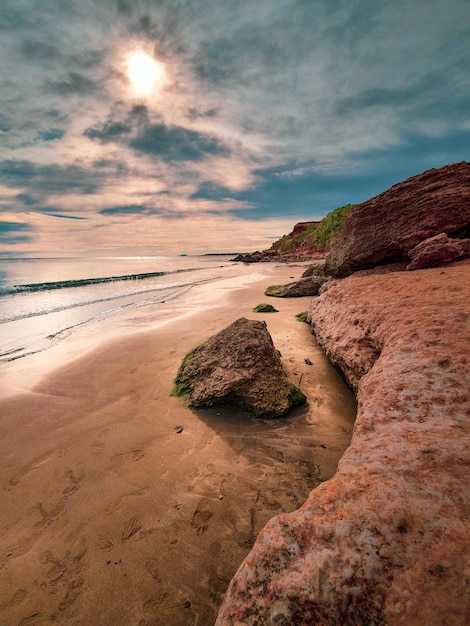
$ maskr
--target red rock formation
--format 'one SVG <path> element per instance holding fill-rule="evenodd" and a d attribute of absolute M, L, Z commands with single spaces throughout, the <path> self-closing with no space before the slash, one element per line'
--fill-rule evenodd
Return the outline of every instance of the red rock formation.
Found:
<path fill-rule="evenodd" d="M 331 244 L 326 264 L 326 272 L 337 277 L 346 276 L 358 270 L 369 268 L 375 265 L 395 261 L 410 261 L 409 251 L 422 241 L 440 233 L 446 233 L 453 237 L 468 237 L 470 230 L 470 163 L 462 162 L 436 169 L 432 169 L 395 185 L 379 195 L 355 207 L 346 217 L 340 233 Z"/>
<path fill-rule="evenodd" d="M 363 624 L 397 626 L 465 626 L 470 614 L 470 484 L 470 374 L 469 361 L 470 337 L 470 261 L 460 261 L 444 269 L 356 276 L 324 285 L 322 295 L 312 301 L 308 314 L 317 338 L 332 362 L 341 367 L 352 387 L 357 390 L 358 413 L 351 445 L 342 458 L 335 476 L 312 491 L 306 503 L 295 513 L 278 515 L 267 524 L 231 583 L 216 622 L 217 626 L 242 625 L 352 625 Z"/>
<path fill-rule="evenodd" d="M 408 254 L 411 259 L 411 263 L 405 268 L 410 271 L 420 269 L 443 266 L 465 255 L 465 250 L 462 242 L 470 240 L 450 239 L 446 233 L 441 233 L 430 238 L 426 239 L 410 250 Z"/>
<path fill-rule="evenodd" d="M 292 232 L 284 236 L 274 243 L 269 250 L 255 252 L 237 256 L 233 261 L 240 261 L 249 263 L 263 261 L 296 261 L 309 260 L 313 258 L 324 258 L 325 252 L 319 252 L 313 240 L 312 231 L 313 227 L 317 226 L 320 222 L 316 221 L 298 222 Z"/>

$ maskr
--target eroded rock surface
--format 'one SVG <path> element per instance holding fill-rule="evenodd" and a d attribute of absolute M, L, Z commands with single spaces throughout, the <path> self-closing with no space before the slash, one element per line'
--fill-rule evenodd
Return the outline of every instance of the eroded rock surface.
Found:
<path fill-rule="evenodd" d="M 325 272 L 336 277 L 346 276 L 358 270 L 370 268 L 378 264 L 384 263 L 410 260 L 409 251 L 422 241 L 441 233 L 446 233 L 452 237 L 465 238 L 469 236 L 470 226 L 470 163 L 462 162 L 430 170 L 399 183 L 377 196 L 357 206 L 346 216 L 339 235 L 332 241 L 326 263 Z"/>
<path fill-rule="evenodd" d="M 465 255 L 465 247 L 463 242 L 470 242 L 468 239 L 463 240 L 449 238 L 446 233 L 441 233 L 421 242 L 409 251 L 409 255 L 411 262 L 406 269 L 410 271 L 419 269 L 423 269 L 445 265 Z"/>
<path fill-rule="evenodd" d="M 265 322 L 241 318 L 209 339 L 185 357 L 175 382 L 175 394 L 180 395 L 187 394 L 189 406 L 196 408 L 204 408 L 220 405 L 235 405 L 247 410 L 256 417 L 265 418 L 280 417 L 287 414 L 291 408 L 304 403 L 307 399 L 287 378 L 283 370 L 279 355 L 274 346 Z"/>
<path fill-rule="evenodd" d="M 296 513 L 279 515 L 268 523 L 232 581 L 218 617 L 217 625 L 363 625 L 464 626 L 470 614 L 470 497 L 469 480 L 470 458 L 470 261 L 460 261 L 448 267 L 382 275 L 353 276 L 331 284 L 311 305 L 308 315 L 316 335 L 331 361 L 342 368 L 351 386 L 357 391 L 358 411 L 352 442 L 341 460 L 335 476 L 312 491 L 305 504 Z"/>
<path fill-rule="evenodd" d="M 302 278 L 312 276 L 324 276 L 325 263 L 324 259 L 317 261 L 309 266 L 302 274 Z"/>

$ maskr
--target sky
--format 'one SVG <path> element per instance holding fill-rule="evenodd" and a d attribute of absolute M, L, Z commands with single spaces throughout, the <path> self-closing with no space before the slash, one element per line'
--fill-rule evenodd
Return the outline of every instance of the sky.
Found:
<path fill-rule="evenodd" d="M 433 167 L 470 159 L 470 0 L 0 0 L 0 255 L 150 255 L 264 250 L 299 221 L 317 220 L 341 205 L 365 201 L 400 181 Z"/>

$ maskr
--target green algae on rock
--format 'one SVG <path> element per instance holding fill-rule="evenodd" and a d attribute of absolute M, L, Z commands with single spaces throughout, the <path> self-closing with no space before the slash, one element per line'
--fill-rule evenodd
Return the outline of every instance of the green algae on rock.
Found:
<path fill-rule="evenodd" d="M 279 312 L 276 308 L 269 304 L 263 303 L 261 303 L 252 309 L 253 312 L 262 313 Z"/>

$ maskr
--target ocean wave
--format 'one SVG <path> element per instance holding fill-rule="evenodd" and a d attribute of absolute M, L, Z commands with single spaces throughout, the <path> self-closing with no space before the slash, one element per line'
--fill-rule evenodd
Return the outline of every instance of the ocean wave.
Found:
<path fill-rule="evenodd" d="M 189 268 L 167 271 L 149 272 L 116 276 L 64 280 L 48 282 L 15 285 L 3 287 L 0 292 L 0 296 L 26 292 L 30 293 L 37 292 L 86 286 L 123 281 L 140 280 L 169 275 L 195 271 L 201 268 Z"/>

